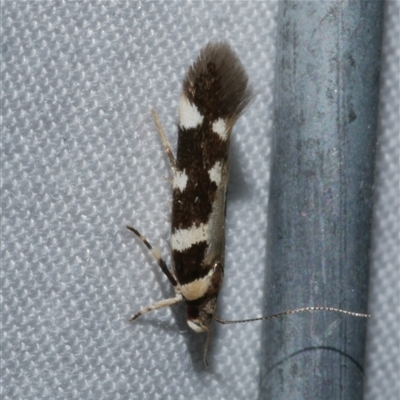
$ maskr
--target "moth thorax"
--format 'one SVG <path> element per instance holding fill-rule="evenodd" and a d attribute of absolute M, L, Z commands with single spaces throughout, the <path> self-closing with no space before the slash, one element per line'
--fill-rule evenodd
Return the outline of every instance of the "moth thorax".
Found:
<path fill-rule="evenodd" d="M 213 315 L 216 310 L 216 302 L 217 298 L 213 296 L 210 300 L 210 298 L 203 302 L 199 304 L 187 304 L 187 323 L 191 329 L 198 333 L 207 332 L 209 331 L 209 327 L 213 319 Z"/>

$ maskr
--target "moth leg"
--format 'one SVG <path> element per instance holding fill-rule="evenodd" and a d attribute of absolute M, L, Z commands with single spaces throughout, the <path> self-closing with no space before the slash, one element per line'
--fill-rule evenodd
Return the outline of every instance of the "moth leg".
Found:
<path fill-rule="evenodd" d="M 176 160 L 174 154 L 173 154 L 171 146 L 166 136 L 159 119 L 157 114 L 155 110 L 151 110 L 156 127 L 161 139 L 163 145 L 169 159 L 172 168 L 175 172 L 176 166 Z"/>
<path fill-rule="evenodd" d="M 203 357 L 203 361 L 206 368 L 208 368 L 207 354 L 208 354 L 209 345 L 211 337 L 211 329 L 208 330 L 208 331 L 206 340 L 204 348 Z"/>
<path fill-rule="evenodd" d="M 173 182 L 170 178 L 166 177 L 162 177 L 171 185 L 171 188 L 173 186 Z"/>
<path fill-rule="evenodd" d="M 176 280 L 168 268 L 166 264 L 161 255 L 159 250 L 152 247 L 145 237 L 140 234 L 137 230 L 130 226 L 126 226 L 126 228 L 134 233 L 146 246 L 151 252 L 154 258 L 160 267 L 162 271 L 167 277 L 171 283 L 176 289 L 177 286 L 177 282 Z M 166 305 L 161 307 L 163 307 L 170 305 L 169 304 Z"/>
<path fill-rule="evenodd" d="M 142 309 L 132 317 L 130 318 L 129 322 L 132 322 L 138 318 L 142 315 L 150 311 L 159 309 L 174 305 L 175 304 L 180 302 L 183 301 L 183 296 L 179 293 L 177 293 L 176 297 L 159 301 L 153 304 Z"/>

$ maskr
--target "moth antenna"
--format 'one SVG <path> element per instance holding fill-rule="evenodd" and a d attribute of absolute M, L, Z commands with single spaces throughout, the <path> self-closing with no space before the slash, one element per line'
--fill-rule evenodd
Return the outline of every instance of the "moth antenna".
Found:
<path fill-rule="evenodd" d="M 144 236 L 140 234 L 141 233 L 134 228 L 130 226 L 126 226 L 126 228 L 134 233 L 146 246 L 150 251 L 153 257 L 156 261 L 160 267 L 162 271 L 167 277 L 173 286 L 175 287 L 177 286 L 177 282 L 176 280 L 171 273 L 161 255 L 160 251 L 157 249 L 153 248 Z"/>
<path fill-rule="evenodd" d="M 371 314 L 367 314 L 354 312 L 335 308 L 329 307 L 305 307 L 293 310 L 289 310 L 284 312 L 262 317 L 249 319 L 230 321 L 224 320 L 214 316 L 214 320 L 222 324 L 233 324 L 266 320 L 268 320 L 288 315 L 293 314 L 304 312 L 319 311 L 324 311 L 335 312 L 345 314 L 356 317 L 367 318 L 371 318 L 372 316 Z"/>

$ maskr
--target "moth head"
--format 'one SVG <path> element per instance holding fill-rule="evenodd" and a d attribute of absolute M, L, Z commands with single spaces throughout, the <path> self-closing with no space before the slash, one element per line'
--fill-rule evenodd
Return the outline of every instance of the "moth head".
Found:
<path fill-rule="evenodd" d="M 214 298 L 209 298 L 205 301 L 198 304 L 195 302 L 188 302 L 187 309 L 187 323 L 191 329 L 198 333 L 205 332 L 209 332 L 209 327 L 212 321 L 214 312 L 216 311 L 216 297 L 212 297 Z"/>

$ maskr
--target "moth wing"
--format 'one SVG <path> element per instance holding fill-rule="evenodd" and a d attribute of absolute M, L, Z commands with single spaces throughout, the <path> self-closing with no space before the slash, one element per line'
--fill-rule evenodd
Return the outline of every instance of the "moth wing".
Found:
<path fill-rule="evenodd" d="M 221 170 L 221 181 L 218 186 L 209 221 L 209 233 L 210 243 L 205 256 L 205 264 L 211 265 L 218 261 L 223 268 L 224 264 L 225 230 L 226 204 L 226 198 L 228 179 L 228 162 L 223 162 Z"/>

